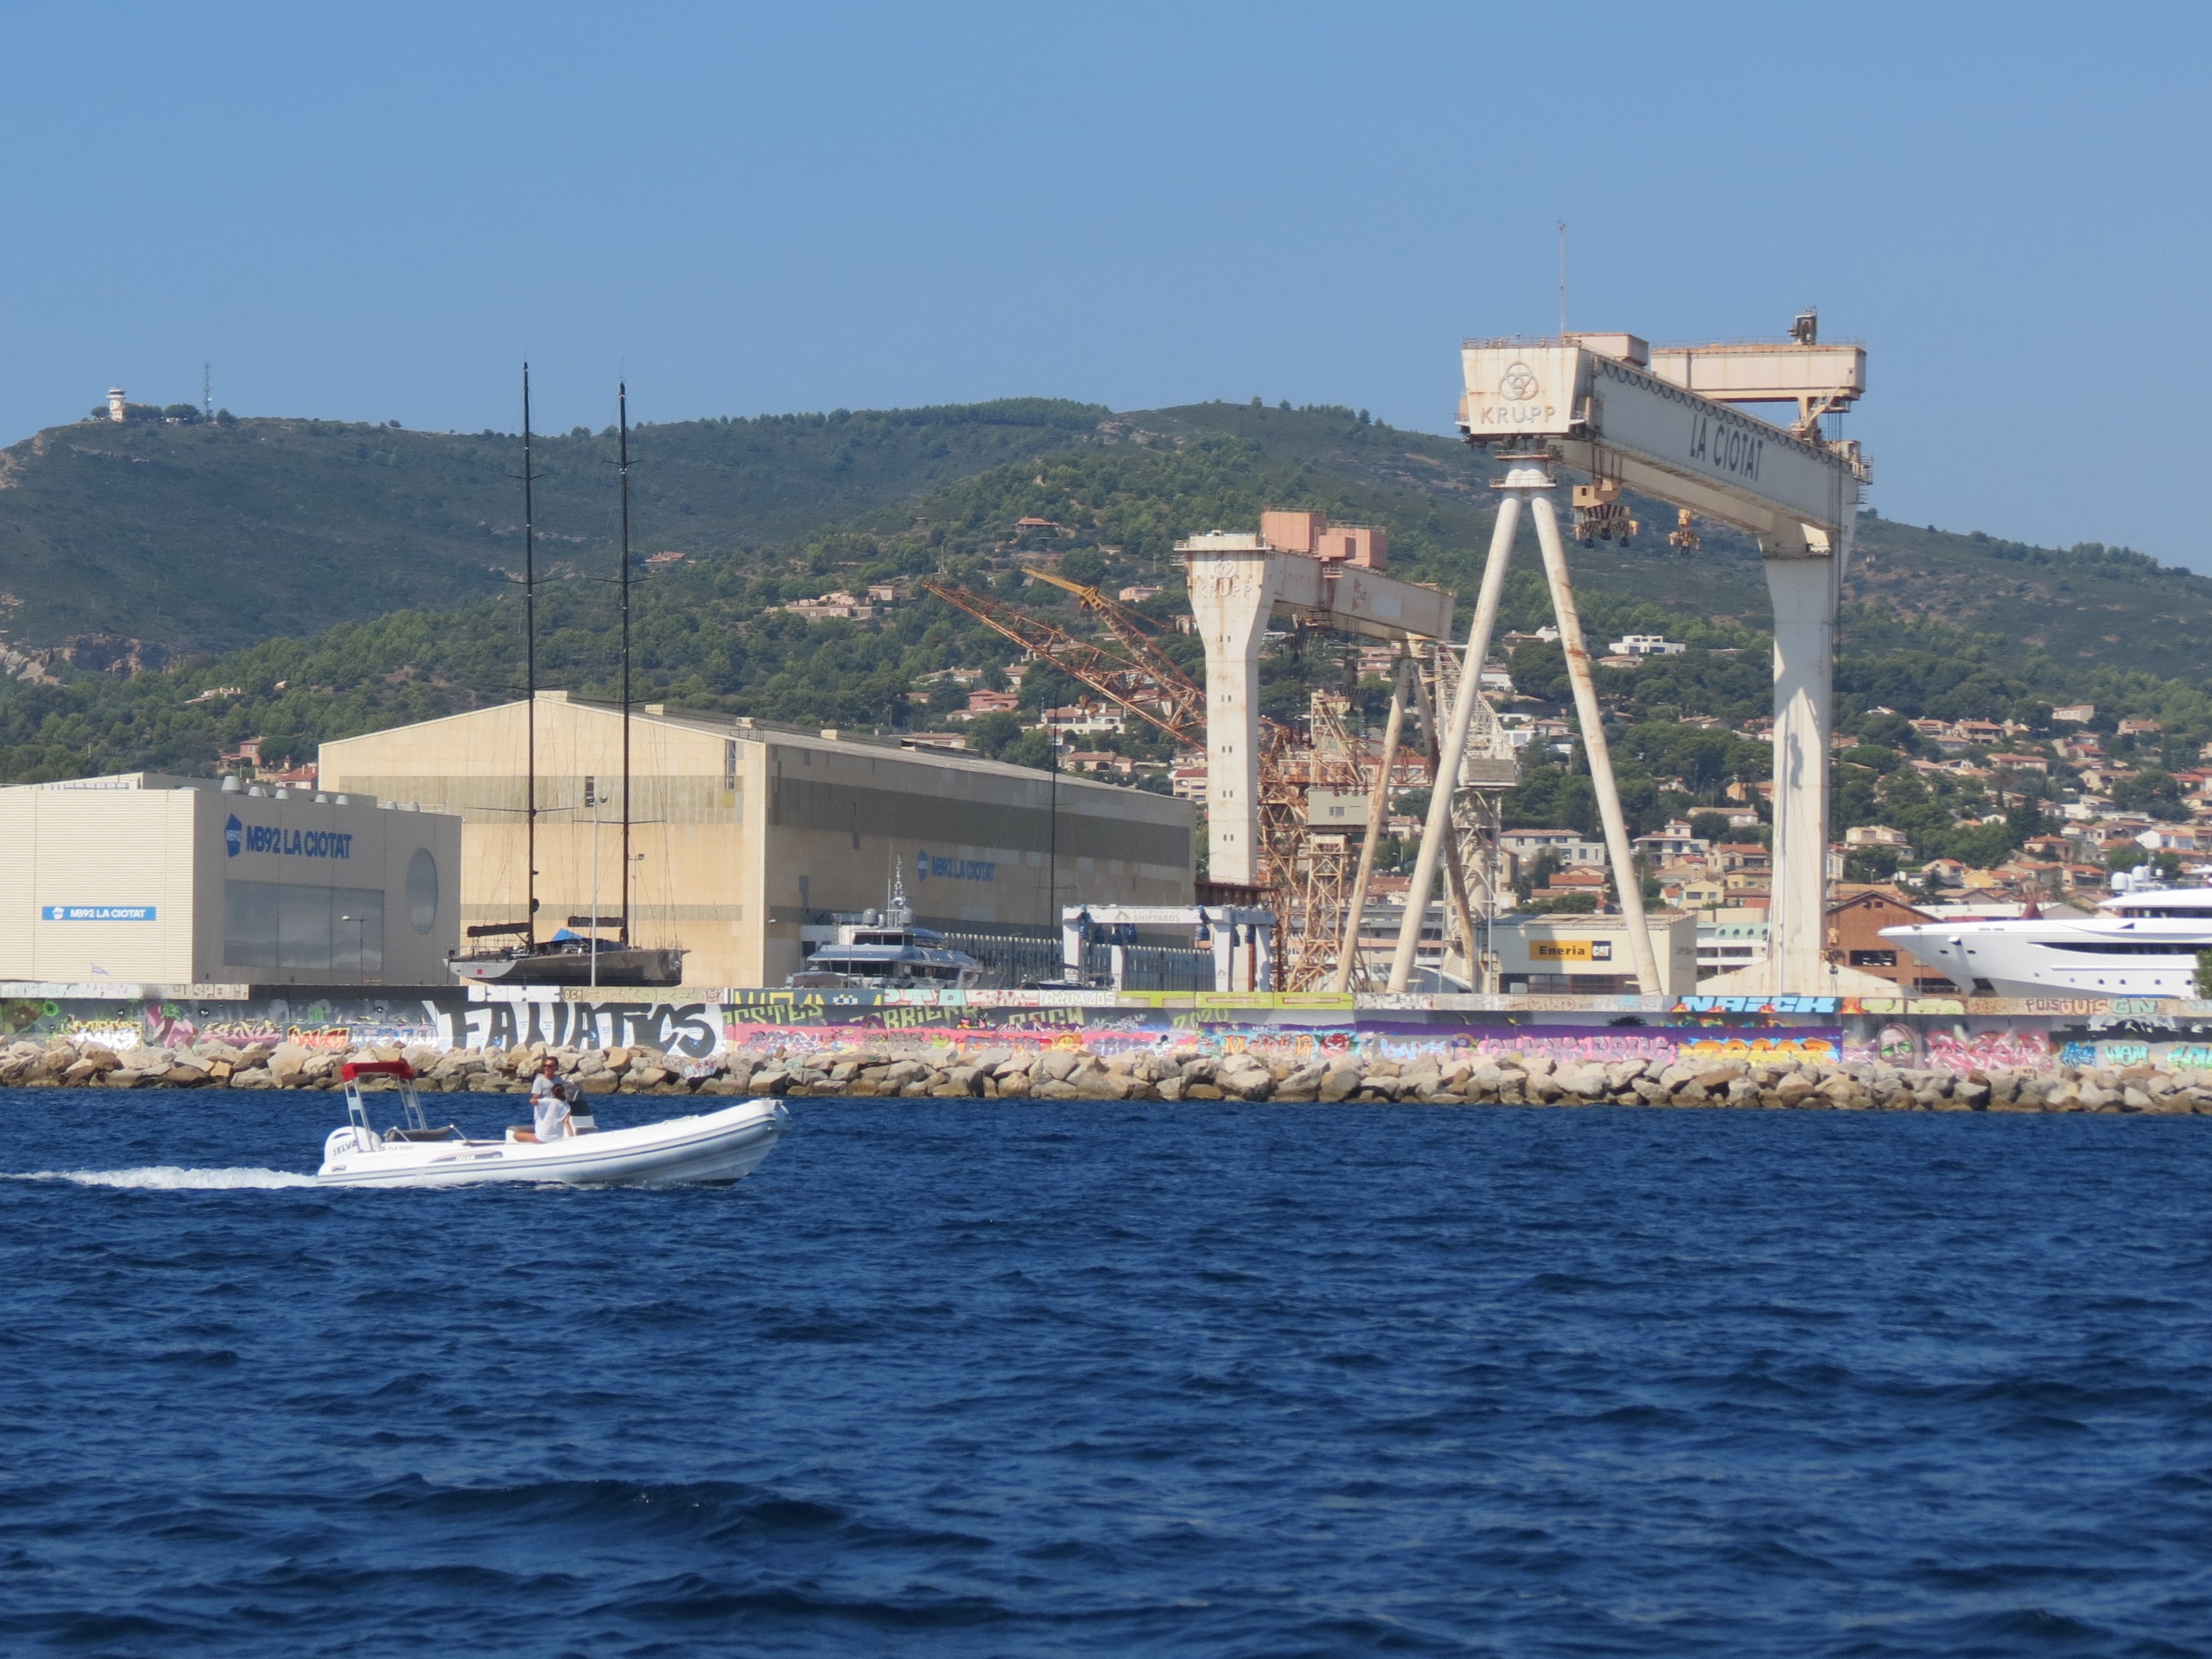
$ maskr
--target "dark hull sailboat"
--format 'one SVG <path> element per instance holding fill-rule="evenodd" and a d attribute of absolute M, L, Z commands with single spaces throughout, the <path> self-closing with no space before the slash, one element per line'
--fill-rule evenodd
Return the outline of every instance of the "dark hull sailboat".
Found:
<path fill-rule="evenodd" d="M 616 927 L 612 940 L 563 929 L 549 940 L 537 939 L 537 789 L 534 526 L 528 368 L 524 365 L 523 422 L 526 555 L 524 580 L 526 641 L 527 776 L 526 852 L 528 921 L 468 928 L 471 941 L 511 936 L 513 944 L 483 946 L 448 957 L 448 969 L 462 982 L 499 986 L 673 986 L 682 984 L 684 950 L 679 946 L 639 946 L 629 941 L 630 884 L 630 690 L 629 585 L 631 559 L 629 515 L 626 386 L 620 392 L 621 601 L 623 759 L 622 763 L 621 915 L 569 918 L 569 927 Z"/>
<path fill-rule="evenodd" d="M 561 939 L 528 946 L 518 945 L 504 952 L 481 951 L 452 958 L 448 967 L 463 981 L 484 984 L 626 987 L 659 987 L 682 984 L 684 951 L 679 949 L 603 944 L 593 952 L 588 940 Z"/>

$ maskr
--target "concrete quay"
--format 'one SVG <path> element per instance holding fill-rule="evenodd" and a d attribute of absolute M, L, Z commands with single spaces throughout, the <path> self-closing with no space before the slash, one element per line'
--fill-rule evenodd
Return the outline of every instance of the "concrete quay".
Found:
<path fill-rule="evenodd" d="M 2212 1114 L 2212 1073 L 2142 1065 L 2118 1068 L 2061 1066 L 2044 1072 L 1929 1070 L 1790 1061 L 1578 1064 L 1508 1053 L 1496 1059 L 1290 1065 L 1242 1053 L 1192 1054 L 1163 1047 L 1102 1059 L 1074 1049 L 975 1049 L 933 1063 L 887 1045 L 789 1054 L 733 1052 L 700 1060 L 641 1048 L 549 1049 L 541 1043 L 509 1050 L 374 1048 L 313 1049 L 290 1043 L 239 1048 L 212 1039 L 175 1048 L 115 1050 L 84 1041 L 20 1042 L 0 1052 L 0 1087 L 336 1089 L 347 1059 L 406 1059 L 420 1072 L 424 1092 L 521 1093 L 546 1052 L 590 1094 L 1183 1101 L 1516 1105 L 1627 1105 L 1786 1109 Z"/>

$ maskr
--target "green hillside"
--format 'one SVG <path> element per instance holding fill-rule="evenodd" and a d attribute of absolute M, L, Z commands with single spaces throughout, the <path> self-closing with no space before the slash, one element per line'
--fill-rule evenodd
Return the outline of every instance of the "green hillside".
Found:
<path fill-rule="evenodd" d="M 18 651 L 96 631 L 148 641 L 173 653 L 214 653 L 410 608 L 443 609 L 494 593 L 520 558 L 519 445 L 510 434 L 443 434 L 331 422 L 250 418 L 227 424 L 91 422 L 52 429 L 0 452 L 0 628 Z M 1343 410 L 1212 404 L 1115 416 L 1095 405 L 1022 398 L 979 405 L 653 424 L 634 433 L 634 523 L 638 550 L 776 563 L 778 549 L 838 525 L 895 529 L 929 492 L 1033 457 L 1154 456 L 1229 440 L 1250 459 L 1204 491 L 1082 526 L 1147 560 L 1164 555 L 1176 512 L 1242 525 L 1258 501 L 1310 497 L 1391 524 L 1435 575 L 1465 580 L 1485 546 L 1492 506 L 1487 460 L 1450 438 L 1397 431 Z M 2120 549 L 2045 550 L 1867 518 L 1850 597 L 1899 614 L 1989 632 L 2084 665 L 2108 662 L 2198 681 L 2212 632 L 2212 581 Z M 1672 555 L 1663 539 L 1672 515 L 1646 502 L 1640 542 L 1577 552 L 1579 579 L 1586 586 L 1762 627 L 1767 605 L 1753 551 L 1742 537 L 1711 525 L 1695 556 Z M 617 528 L 611 436 L 577 432 L 540 438 L 538 515 L 548 568 L 604 571 Z M 989 485 L 991 511 L 1021 495 L 1042 517 L 1073 510 L 1044 485 L 1026 495 Z"/>
<path fill-rule="evenodd" d="M 912 430 L 963 435 L 975 448 L 1061 441 L 1020 460 L 951 479 L 807 535 L 697 555 L 640 585 L 637 633 L 643 682 L 657 699 L 827 724 L 895 724 L 915 717 L 904 694 L 914 677 L 939 667 L 1004 659 L 1007 647 L 929 601 L 903 605 L 884 625 L 809 623 L 769 608 L 828 588 L 935 570 L 1005 592 L 1023 588 L 1014 555 L 1054 552 L 1109 581 L 1152 580 L 1170 587 L 1154 608 L 1175 609 L 1173 539 L 1208 527 L 1249 525 L 1263 505 L 1307 505 L 1392 530 L 1394 569 L 1472 594 L 1489 525 L 1480 461 L 1448 441 L 1393 432 L 1342 411 L 1262 411 L 1218 404 L 1053 428 L 1074 406 L 1052 405 L 1007 431 L 941 411 L 927 427 L 866 422 L 909 467 L 950 465 L 955 456 L 915 456 Z M 452 607 L 422 607 L 266 641 L 200 666 L 127 680 L 65 672 L 64 685 L 11 684 L 0 696 L 0 773 L 13 779 L 145 764 L 200 771 L 226 742 L 260 734 L 303 751 L 320 738 L 512 695 L 520 680 L 519 607 L 503 583 L 489 597 Z M 2002 714 L 2081 697 L 2174 714 L 2204 700 L 2198 684 L 2147 672 L 2148 650 L 2128 665 L 2020 647 L 2008 635 L 1909 615 L 1881 588 L 1850 614 L 1838 682 L 1844 697 L 1917 712 Z M 1587 622 L 1599 641 L 1627 628 L 1662 630 L 1718 650 L 1757 651 L 1766 605 L 1755 559 L 1740 542 L 1716 533 L 1696 557 L 1603 548 L 1578 551 Z M 604 690 L 612 672 L 610 592 L 600 582 L 576 580 L 544 588 L 542 658 L 545 684 Z M 1755 713 L 1765 693 L 1756 663 L 1703 653 L 1647 672 L 1621 694 L 1656 714 Z M 2197 579 L 2051 554 L 2032 580 L 2166 598 Z M 1508 589 L 1507 625 L 1538 626 L 1548 613 L 1533 553 L 1525 554 Z M 1293 713 L 1302 684 L 1334 670 L 1296 660 L 1277 665 L 1274 695 Z M 1987 566 L 2015 568 L 1997 551 L 1953 537 Z M 1065 528 L 1017 532 L 1022 518 L 1048 520 Z M 1868 526 L 1881 564 L 1888 525 Z M 782 511 L 797 516 L 802 486 L 790 485 Z M 1029 589 L 1031 603 L 1054 604 L 1053 590 Z M 191 700 L 225 685 L 243 695 Z"/>
<path fill-rule="evenodd" d="M 228 650 L 280 634 L 304 634 L 409 607 L 447 607 L 489 594 L 521 560 L 520 450 L 514 435 L 438 434 L 316 420 L 249 418 L 229 422 L 90 422 L 50 429 L 0 452 L 0 622 L 17 650 L 57 647 L 70 635 L 98 631 L 138 638 L 180 653 Z M 1091 405 L 1024 399 L 951 408 L 693 422 L 644 427 L 633 433 L 633 525 L 639 549 L 705 553 L 775 542 L 1089 434 L 1107 411 Z M 541 552 L 553 568 L 605 567 L 617 533 L 612 434 L 540 435 L 535 447 Z"/>
<path fill-rule="evenodd" d="M 809 621 L 779 609 L 793 599 L 933 572 L 1085 624 L 1060 591 L 1028 581 L 1020 565 L 1046 556 L 1084 579 L 1162 586 L 1149 607 L 1164 620 L 1183 607 L 1172 542 L 1202 530 L 1250 526 L 1265 506 L 1309 507 L 1389 529 L 1394 572 L 1473 596 L 1493 512 L 1484 459 L 1447 439 L 1395 431 L 1345 410 L 1215 404 L 1115 416 L 1079 404 L 1030 403 L 884 415 L 654 427 L 638 434 L 640 556 L 674 545 L 686 559 L 651 568 L 637 585 L 639 699 L 842 727 L 926 725 L 958 699 L 916 700 L 921 678 L 945 667 L 1004 665 L 1014 648 L 949 606 L 911 596 L 872 622 Z M 226 554 L 194 593 L 234 634 L 282 635 L 130 679 L 56 665 L 57 683 L 0 684 L 0 782 L 145 768 L 204 774 L 238 739 L 262 737 L 265 757 L 307 758 L 321 740 L 514 696 L 522 684 L 520 611 L 513 584 L 483 576 L 512 552 L 514 480 L 495 471 L 508 440 L 423 440 L 407 465 L 450 481 L 447 495 L 419 496 L 369 477 L 382 462 L 345 459 L 341 428 L 245 422 L 236 432 L 122 428 L 152 457 L 213 456 L 172 493 L 198 503 L 195 546 L 212 560 L 221 520 L 249 552 L 285 536 L 342 562 L 366 546 L 471 547 L 493 562 L 458 573 L 450 552 L 439 603 L 380 611 L 361 591 L 307 597 L 301 567 Z M 2061 702 L 2160 720 L 2163 734 L 2128 751 L 2155 782 L 2212 739 L 2212 706 L 2196 644 L 2212 603 L 2212 584 L 2118 549 L 2039 550 L 1867 520 L 1837 667 L 1841 723 L 1878 741 L 1838 770 L 1838 821 L 1909 823 L 1920 852 L 1982 859 L 2037 832 L 2036 811 L 1989 827 L 1979 787 L 1923 786 L 1885 744 L 1910 744 L 1888 714 L 2012 718 L 2041 729 Z M 1712 526 L 1693 556 L 1667 551 L 1656 511 L 1639 544 L 1575 550 L 1585 624 L 1598 643 L 1626 631 L 1662 631 L 1694 648 L 1632 672 L 1601 670 L 1626 803 L 1640 830 L 1718 800 L 1727 783 L 1764 774 L 1765 746 L 1685 723 L 1702 715 L 1736 723 L 1766 708 L 1765 592 L 1753 548 Z M 605 583 L 615 495 L 603 438 L 579 435 L 548 446 L 545 524 L 553 535 L 541 599 L 541 684 L 604 696 L 614 688 L 613 596 Z M 1263 675 L 1267 711 L 1296 720 L 1315 686 L 1352 688 L 1371 708 L 1382 688 L 1352 686 L 1340 648 L 1320 641 L 1276 650 Z M 1513 821 L 1591 824 L 1595 805 L 1577 764 L 1538 763 L 1508 809 Z M 17 466 L 5 512 L 73 499 L 86 537 L 122 512 L 88 483 L 68 498 L 53 444 Z M 1534 629 L 1550 614 L 1534 550 L 1524 547 L 1507 589 L 1504 627 Z M 1565 695 L 1557 647 L 1527 645 L 1511 663 L 1522 690 L 1558 702 Z M 64 580 L 53 555 L 41 568 L 82 623 L 118 629 L 111 593 Z M 1041 763 L 1042 744 L 1006 716 L 969 728 L 982 750 Z M 306 503 L 347 481 L 361 505 L 346 544 Z M 152 472 L 131 475 L 125 503 L 150 523 L 163 500 Z M 225 520 L 212 504 L 240 477 L 257 481 L 253 510 Z M 1046 672 L 1024 683 L 1025 702 L 1066 702 L 1076 688 Z M 311 629 L 293 620 L 351 607 L 374 613 Z M 283 520 L 276 476 L 294 479 L 293 522 Z M 1168 649 L 1194 660 L 1196 641 L 1170 635 Z"/>

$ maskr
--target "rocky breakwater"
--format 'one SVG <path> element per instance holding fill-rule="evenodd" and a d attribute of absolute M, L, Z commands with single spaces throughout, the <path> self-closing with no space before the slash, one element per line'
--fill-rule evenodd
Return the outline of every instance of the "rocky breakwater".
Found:
<path fill-rule="evenodd" d="M 291 1090 L 333 1090 L 346 1060 L 407 1060 L 421 1075 L 424 1092 L 520 1093 L 548 1051 L 588 1095 L 618 1093 L 1037 1099 L 1541 1105 L 1605 1104 L 1789 1109 L 2212 1114 L 2212 1074 L 2135 1066 L 2121 1069 L 2061 1067 L 2047 1073 L 1971 1072 L 1730 1061 L 1566 1063 L 1510 1053 L 1483 1060 L 1433 1056 L 1405 1062 L 1338 1058 L 1297 1066 L 1249 1054 L 1213 1054 L 1159 1048 L 1103 1058 L 1076 1050 L 981 1048 L 918 1057 L 909 1050 L 868 1046 L 799 1054 L 731 1054 L 697 1062 L 641 1048 L 489 1051 L 369 1047 L 339 1052 L 286 1044 L 240 1048 L 217 1042 L 124 1051 L 60 1039 L 18 1042 L 0 1052 L 0 1087 L 218 1087 Z"/>

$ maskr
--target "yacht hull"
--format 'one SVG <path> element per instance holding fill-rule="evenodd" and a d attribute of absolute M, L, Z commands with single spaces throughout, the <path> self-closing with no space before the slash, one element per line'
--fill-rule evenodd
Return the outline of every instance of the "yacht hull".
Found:
<path fill-rule="evenodd" d="M 1972 994 L 2012 997 L 2193 997 L 2197 951 L 2212 948 L 2212 927 L 2173 921 L 2128 922 L 2100 918 L 2094 921 L 2003 921 L 1913 925 L 1882 929 L 1882 936 Z"/>
<path fill-rule="evenodd" d="M 506 954 L 453 957 L 447 962 L 450 971 L 463 982 L 516 986 L 536 985 L 625 987 L 681 985 L 684 952 L 678 950 L 621 946 L 596 952 L 596 965 L 592 953 L 565 951 L 517 955 Z"/>

